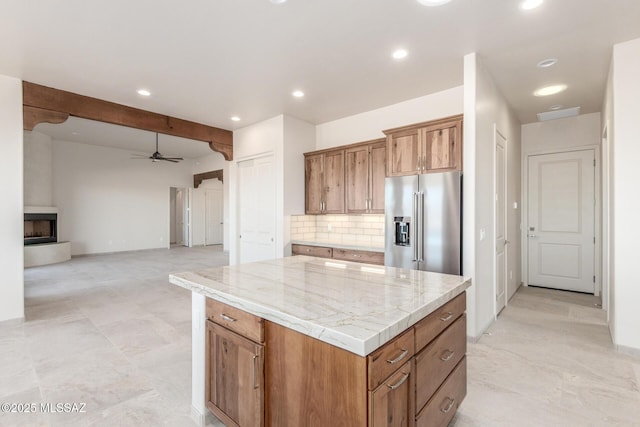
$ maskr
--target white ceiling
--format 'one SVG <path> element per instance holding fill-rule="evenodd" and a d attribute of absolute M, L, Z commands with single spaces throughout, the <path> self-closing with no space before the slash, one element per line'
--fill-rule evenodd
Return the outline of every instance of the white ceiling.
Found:
<path fill-rule="evenodd" d="M 640 0 L 546 0 L 538 10 L 520 11 L 518 0 L 455 0 L 441 7 L 423 7 L 413 0 L 292 0 L 277 6 L 266 0 L 66 0 L 2 0 L 0 23 L 0 74 L 15 76 L 28 81 L 232 130 L 283 113 L 317 124 L 463 84 L 463 56 L 476 50 L 524 124 L 536 120 L 535 114 L 559 103 L 567 107 L 582 106 L 582 113 L 599 112 L 614 43 L 640 37 Z M 545 83 L 567 83 L 567 92 L 544 99 L 533 98 L 532 92 Z M 559 59 L 557 66 L 540 70 L 535 63 L 551 56 Z M 399 63 L 389 56 L 399 46 L 407 49 L 410 55 Z M 136 90 L 143 87 L 153 92 L 149 99 L 137 95 Z M 290 92 L 301 88 L 307 95 L 302 99 L 294 99 Z M 229 118 L 238 114 L 243 120 L 235 124 Z"/>
<path fill-rule="evenodd" d="M 105 146 L 121 149 L 128 150 L 133 154 L 141 154 L 150 155 L 155 152 L 156 133 L 152 132 L 74 117 L 69 117 L 63 124 L 54 124 L 42 123 L 37 125 L 34 130 L 48 135 L 57 140 L 85 143 L 92 145 Z M 181 157 L 194 159 L 200 157 L 214 154 L 207 143 L 199 141 L 163 134 L 158 134 L 158 152 L 167 157 Z"/>

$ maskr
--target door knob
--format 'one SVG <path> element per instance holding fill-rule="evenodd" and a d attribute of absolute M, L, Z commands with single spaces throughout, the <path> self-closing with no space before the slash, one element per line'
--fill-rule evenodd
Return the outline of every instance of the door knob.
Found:
<path fill-rule="evenodd" d="M 528 237 L 533 238 L 537 238 L 538 236 L 533 234 L 529 234 Z"/>

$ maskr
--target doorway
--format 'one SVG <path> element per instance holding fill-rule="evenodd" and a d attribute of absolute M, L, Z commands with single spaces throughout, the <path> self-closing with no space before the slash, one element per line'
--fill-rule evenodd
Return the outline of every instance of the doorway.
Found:
<path fill-rule="evenodd" d="M 237 190 L 238 198 L 238 263 L 245 263 L 276 258 L 276 187 L 273 154 L 261 157 L 237 162 L 238 174 L 238 186 Z"/>
<path fill-rule="evenodd" d="M 205 192 L 205 246 L 223 244 L 223 193 L 221 189 L 207 189 Z"/>
<path fill-rule="evenodd" d="M 189 241 L 189 190 L 186 188 L 178 188 L 170 187 L 170 237 L 171 245 L 180 246 L 190 246 Z"/>
<path fill-rule="evenodd" d="M 506 219 L 507 209 L 506 203 L 507 195 L 506 179 L 507 163 L 506 149 L 507 145 L 507 140 L 494 126 L 495 156 L 494 162 L 495 170 L 495 179 L 494 183 L 495 189 L 495 210 L 494 214 L 495 222 L 495 296 L 496 300 L 495 315 L 497 316 L 507 304 L 507 294 L 506 290 L 507 270 L 507 223 Z"/>
<path fill-rule="evenodd" d="M 596 290 L 595 252 L 596 238 L 596 197 L 595 174 L 596 158 L 595 149 L 580 150 L 532 155 L 527 157 L 527 187 L 528 193 L 526 222 L 528 285 L 594 294 Z"/>

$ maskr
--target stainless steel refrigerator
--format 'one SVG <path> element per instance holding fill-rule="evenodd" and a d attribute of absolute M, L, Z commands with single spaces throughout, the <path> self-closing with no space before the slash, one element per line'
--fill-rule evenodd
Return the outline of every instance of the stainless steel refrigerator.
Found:
<path fill-rule="evenodd" d="M 398 177 L 387 177 L 385 183 L 385 265 L 390 266 L 452 274 L 462 275 L 461 233 L 462 229 L 462 172 L 447 172 Z"/>

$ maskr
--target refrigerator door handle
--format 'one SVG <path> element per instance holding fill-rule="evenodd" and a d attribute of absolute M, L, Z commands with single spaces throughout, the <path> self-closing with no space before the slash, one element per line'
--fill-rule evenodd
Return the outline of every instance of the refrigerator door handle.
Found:
<path fill-rule="evenodd" d="M 413 193 L 413 230 L 412 234 L 414 235 L 412 237 L 414 252 L 413 262 L 419 261 L 418 248 L 418 241 L 419 237 L 418 226 L 419 221 L 418 219 L 419 193 L 415 192 L 417 193 Z"/>
<path fill-rule="evenodd" d="M 424 261 L 423 256 L 423 239 L 424 217 L 424 192 L 420 192 L 418 202 L 418 217 L 419 221 L 416 221 L 420 224 L 419 226 L 417 243 L 418 249 L 417 253 L 418 255 L 418 261 L 422 262 Z"/>

